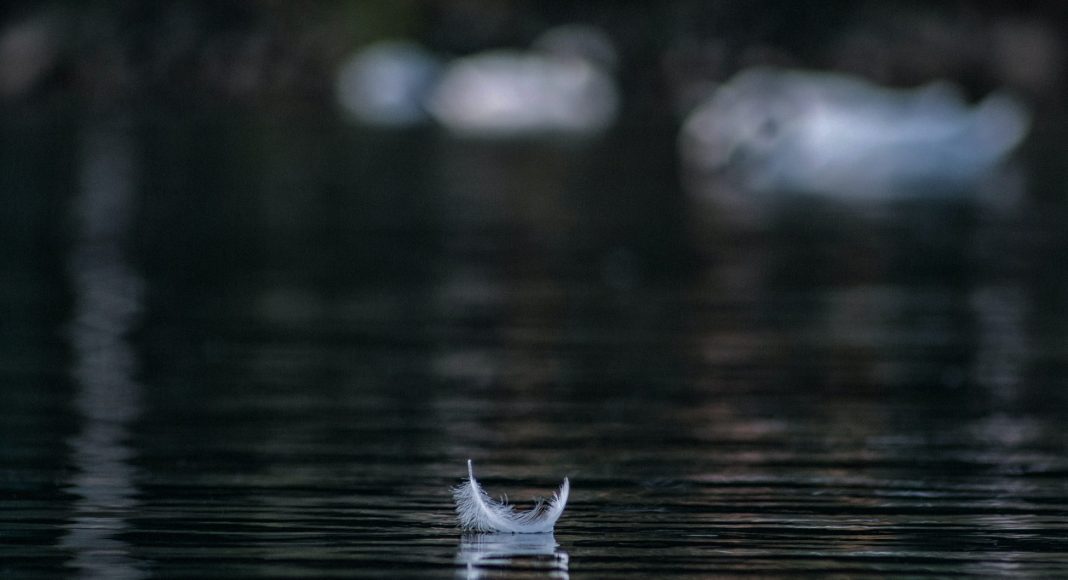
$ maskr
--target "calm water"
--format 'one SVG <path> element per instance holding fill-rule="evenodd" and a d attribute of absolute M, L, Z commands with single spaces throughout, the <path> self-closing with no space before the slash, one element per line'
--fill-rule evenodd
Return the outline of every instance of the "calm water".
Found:
<path fill-rule="evenodd" d="M 670 133 L 637 140 L 623 130 L 606 143 L 579 147 L 454 144 L 424 135 L 367 135 L 329 126 L 196 118 L 185 122 L 57 123 L 7 120 L 4 131 L 0 341 L 0 576 L 11 577 L 616 577 L 769 575 L 1068 576 L 1068 287 L 1059 222 L 1043 210 L 1001 220 L 949 212 L 918 227 L 902 221 L 876 228 L 835 226 L 707 241 L 688 233 L 686 205 L 676 183 Z M 463 536 L 454 527 L 449 487 L 460 482 L 471 457 L 488 491 L 520 501 L 550 493 L 566 474 L 572 480 L 572 499 L 553 536 Z"/>

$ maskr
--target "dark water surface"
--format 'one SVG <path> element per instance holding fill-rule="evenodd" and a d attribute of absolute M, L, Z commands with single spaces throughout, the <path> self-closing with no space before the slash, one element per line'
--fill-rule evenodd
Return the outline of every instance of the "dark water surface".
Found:
<path fill-rule="evenodd" d="M 672 162 L 669 134 L 577 147 L 458 144 L 423 135 L 367 135 L 313 123 L 295 126 L 204 118 L 186 123 L 5 123 L 0 357 L 0 577 L 27 577 L 620 577 L 768 575 L 1068 576 L 1068 280 L 1063 263 L 1064 237 L 1041 212 L 1001 221 L 979 217 L 935 219 L 920 232 L 900 223 L 881 231 L 832 226 L 815 235 L 725 238 L 710 251 L 692 234 Z M 520 501 L 550 493 L 566 474 L 572 481 L 571 501 L 553 536 L 463 536 L 455 529 L 449 487 L 461 481 L 470 457 L 489 491 Z"/>

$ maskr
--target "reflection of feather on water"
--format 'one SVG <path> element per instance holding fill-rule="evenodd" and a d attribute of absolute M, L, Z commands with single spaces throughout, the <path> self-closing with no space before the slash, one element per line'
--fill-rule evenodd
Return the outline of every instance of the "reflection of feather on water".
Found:
<path fill-rule="evenodd" d="M 523 534 L 552 532 L 556 522 L 564 511 L 569 493 L 569 480 L 565 478 L 558 492 L 547 502 L 539 500 L 534 508 L 526 512 L 518 512 L 504 500 L 495 500 L 488 495 L 474 477 L 472 461 L 468 460 L 468 480 L 453 490 L 460 527 L 465 530 L 489 532 L 501 532 Z"/>
<path fill-rule="evenodd" d="M 853 201 L 873 201 L 965 192 L 979 187 L 1026 136 L 1031 118 L 1023 105 L 1007 95 L 995 93 L 973 107 L 964 101 L 950 83 L 935 83 L 910 90 L 882 88 L 846 75 L 770 69 L 753 69 L 739 74 L 690 115 L 680 135 L 680 153 L 689 172 L 729 174 L 732 182 L 750 194 L 806 193 Z"/>
<path fill-rule="evenodd" d="M 463 575 L 467 578 L 480 578 L 487 570 L 502 571 L 502 570 L 535 572 L 551 577 L 568 578 L 569 555 L 560 549 L 553 534 L 465 534 L 461 539 L 456 559 L 457 563 L 464 566 Z"/>

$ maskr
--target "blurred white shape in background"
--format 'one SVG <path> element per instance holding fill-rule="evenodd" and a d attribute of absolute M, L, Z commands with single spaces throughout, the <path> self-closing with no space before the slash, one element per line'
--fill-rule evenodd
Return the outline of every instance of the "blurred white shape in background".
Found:
<path fill-rule="evenodd" d="M 424 107 L 425 98 L 439 76 L 441 65 L 437 58 L 414 42 L 402 41 L 382 41 L 368 46 L 351 57 L 339 71 L 336 87 L 338 100 L 341 107 L 357 121 L 366 125 L 399 128 L 415 125 L 425 120 L 426 114 Z"/>
<path fill-rule="evenodd" d="M 514 138 L 548 134 L 575 136 L 594 134 L 604 130 L 615 121 L 619 100 L 618 91 L 611 72 L 615 64 L 615 51 L 607 37 L 598 29 L 581 25 L 568 25 L 547 31 L 526 51 L 500 50 L 481 53 L 458 59 L 450 64 L 429 99 L 428 110 L 441 125 L 454 134 L 484 138 Z"/>
<path fill-rule="evenodd" d="M 758 68 L 739 73 L 690 114 L 680 134 L 680 148 L 685 170 L 701 175 L 720 174 L 748 194 L 800 193 L 860 202 L 959 194 L 977 188 L 1025 138 L 1031 121 L 1028 110 L 1012 97 L 996 92 L 973 107 L 964 101 L 953 84 L 937 82 L 914 89 L 885 89 L 855 77 L 837 74 Z"/>

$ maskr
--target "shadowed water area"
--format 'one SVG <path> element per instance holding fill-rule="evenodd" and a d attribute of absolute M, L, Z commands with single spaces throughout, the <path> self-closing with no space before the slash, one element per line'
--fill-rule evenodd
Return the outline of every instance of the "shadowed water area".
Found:
<path fill-rule="evenodd" d="M 390 134 L 346 128 L 324 119 L 274 120 L 228 116 L 161 120 L 150 116 L 92 122 L 4 118 L 0 178 L 6 201 L 0 227 L 0 577 L 99 577 L 694 577 L 743 575 L 1062 576 L 1068 574 L 1068 280 L 1063 265 L 1065 236 L 1056 214 L 1029 208 L 1005 218 L 953 207 L 925 210 L 868 226 L 816 212 L 812 228 L 786 224 L 763 236 L 701 236 L 677 182 L 672 131 L 621 127 L 601 142 L 504 144 L 456 141 L 420 130 Z M 456 529 L 450 489 L 464 478 L 470 457 L 486 490 L 526 506 L 570 477 L 572 499 L 552 536 L 464 536 Z"/>

